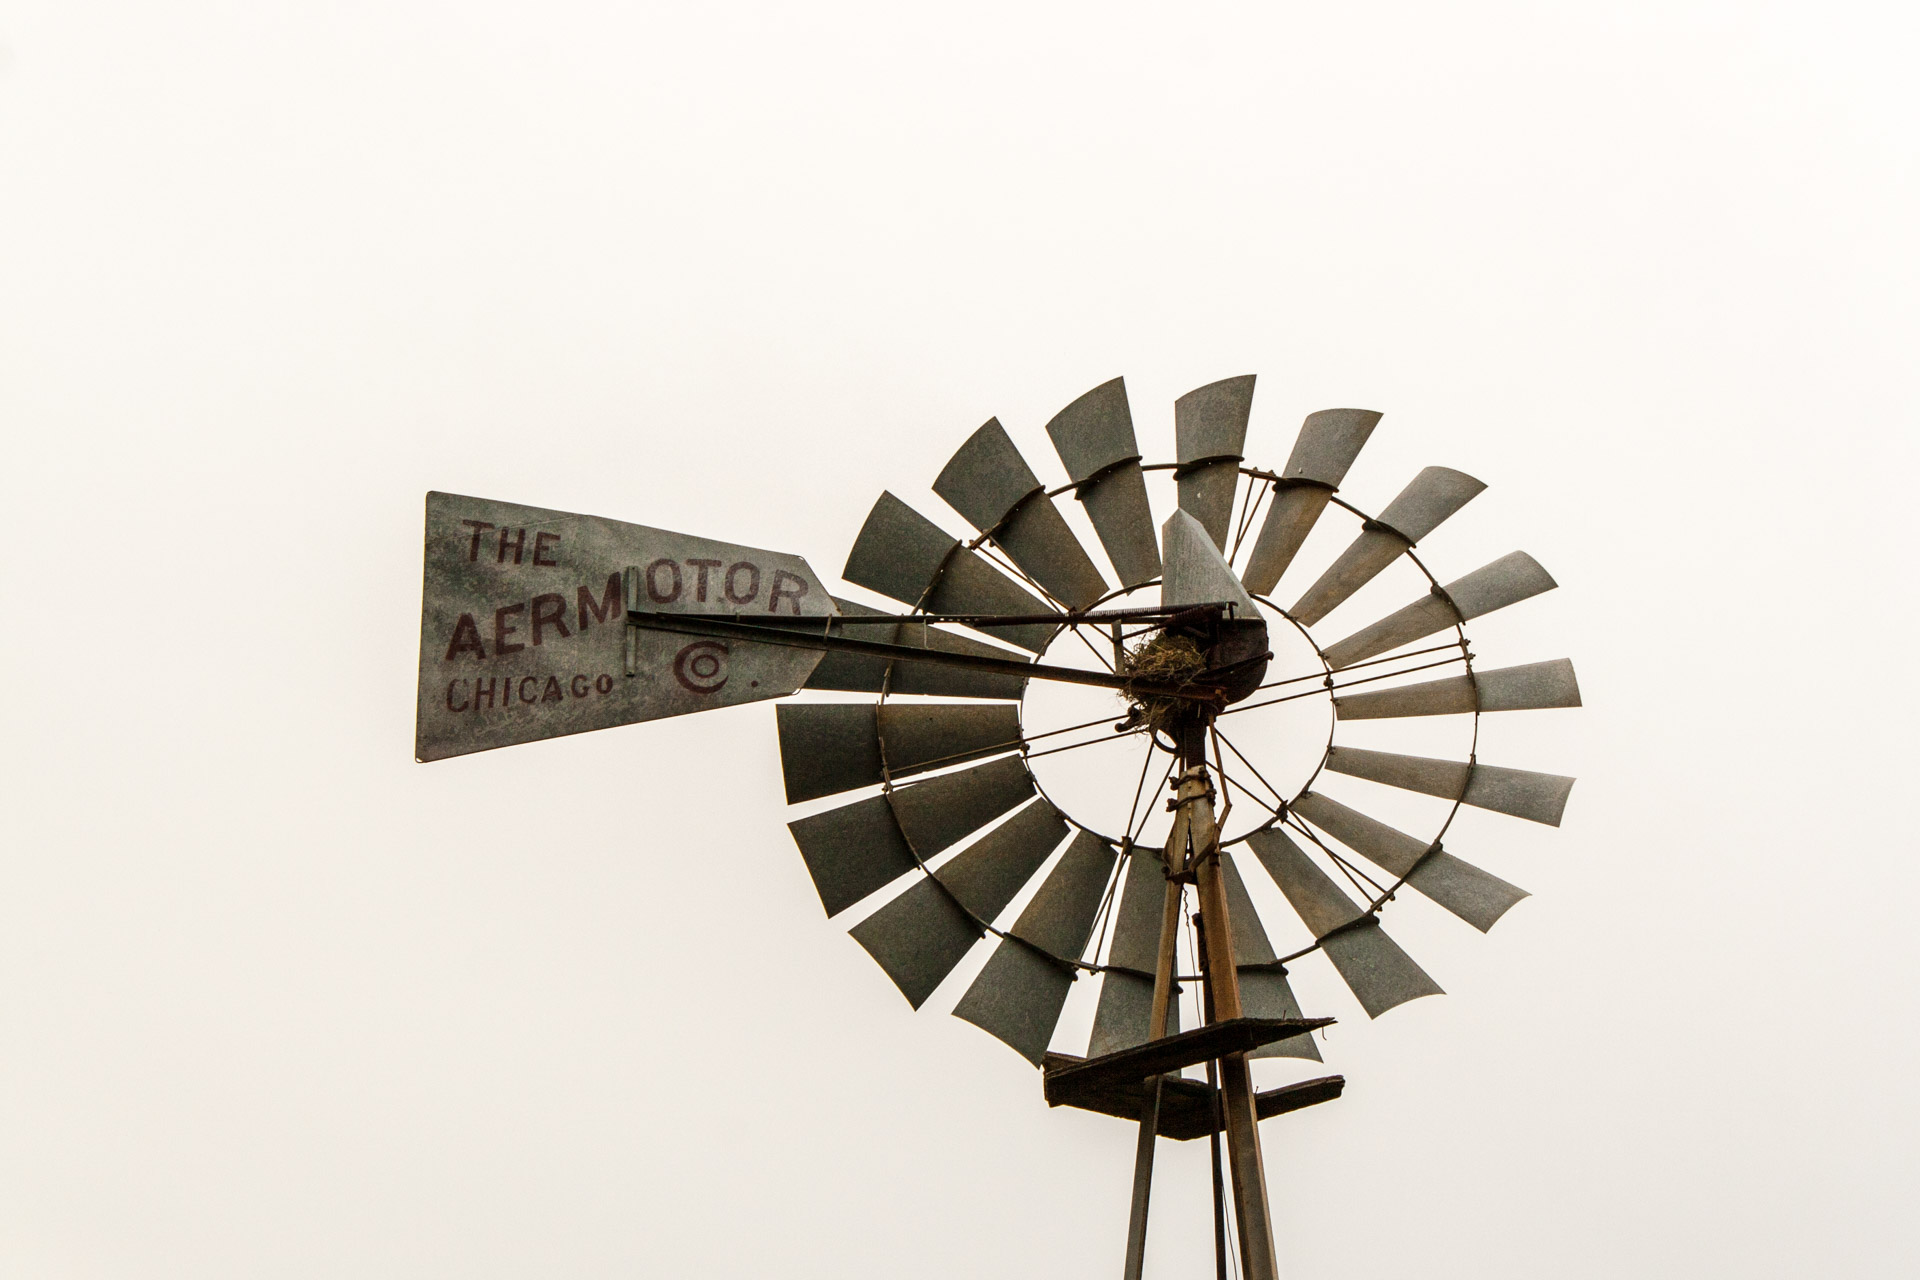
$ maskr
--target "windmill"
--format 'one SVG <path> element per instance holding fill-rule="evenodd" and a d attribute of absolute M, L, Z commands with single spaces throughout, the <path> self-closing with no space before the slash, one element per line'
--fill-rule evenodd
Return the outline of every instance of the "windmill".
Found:
<path fill-rule="evenodd" d="M 879 496 L 852 546 L 843 579 L 903 607 L 881 610 L 833 595 L 802 558 L 613 520 L 440 493 L 428 494 L 416 754 L 422 761 L 809 691 L 861 697 L 782 702 L 777 723 L 791 832 L 828 917 L 859 916 L 850 932 L 916 1010 L 957 973 L 970 976 L 953 1009 L 1040 1069 L 1046 1101 L 1117 1116 L 1138 1126 L 1125 1274 L 1142 1274 L 1156 1142 L 1208 1138 L 1213 1152 L 1216 1264 L 1225 1268 L 1229 1211 L 1243 1276 L 1276 1274 L 1258 1121 L 1340 1096 L 1339 1075 L 1258 1091 L 1249 1057 L 1321 1058 L 1313 1033 L 1333 1019 L 1304 1016 L 1288 978 L 1295 965 L 1327 963 L 1370 1017 L 1441 989 L 1381 923 L 1409 889 L 1484 933 L 1526 893 L 1443 847 L 1462 805 L 1558 826 L 1572 779 L 1478 761 L 1479 718 L 1489 713 L 1579 706 L 1578 686 L 1565 659 L 1488 670 L 1475 665 L 1466 624 L 1556 585 L 1520 551 L 1443 583 L 1416 547 L 1484 487 L 1458 470 L 1426 467 L 1375 516 L 1346 502 L 1338 489 L 1381 415 L 1347 408 L 1308 414 L 1281 470 L 1259 469 L 1244 458 L 1255 378 L 1244 375 L 1196 388 L 1174 404 L 1175 458 L 1149 463 L 1139 449 L 1123 380 L 1102 383 L 1046 424 L 1067 482 L 1044 485 L 996 419 L 972 433 L 932 487 L 978 534 L 964 541 L 889 492 Z M 1363 721 L 1389 728 L 1433 717 L 1463 724 L 1462 759 L 1405 754 L 1340 740 Z M 1367 795 L 1426 796 L 1433 829 L 1409 832 L 1358 807 L 1351 781 Z M 1078 979 L 1099 983 L 1085 1055 L 1052 1051 Z M 1317 577 L 1288 573 L 1330 511 L 1352 524 L 1351 538 Z M 1339 621 L 1384 589 L 1413 599 L 1355 628 Z M 1113 574 L 1109 582 L 1060 504 L 1071 496 Z M 1056 772 L 1067 757 L 1104 759 L 1093 782 Z M 1148 480 L 1173 483 L 1173 510 L 1156 522 Z"/>

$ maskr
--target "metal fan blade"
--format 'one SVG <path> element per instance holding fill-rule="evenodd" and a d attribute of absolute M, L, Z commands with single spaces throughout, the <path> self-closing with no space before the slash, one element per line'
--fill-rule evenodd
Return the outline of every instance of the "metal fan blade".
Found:
<path fill-rule="evenodd" d="M 840 652 L 825 653 L 804 687 L 817 690 L 878 693 L 884 691 L 902 694 L 1016 700 L 1021 697 L 1027 681 L 1015 676 L 983 673 L 918 662 L 891 662 L 887 659 Z M 859 628 L 858 637 L 938 651 L 1025 660 L 1017 653 L 920 623 L 902 622 L 885 635 L 873 635 L 873 628 Z M 834 597 L 835 605 L 841 614 L 880 616 L 885 612 Z M 829 634 L 854 634 L 833 623 Z"/>
<path fill-rule="evenodd" d="M 1260 610 L 1198 520 L 1183 510 L 1174 512 L 1163 525 L 1164 569 L 1161 591 L 1161 605 L 1168 607 L 1207 603 L 1235 603 L 1237 617 L 1243 620 L 1261 618 Z"/>
<path fill-rule="evenodd" d="M 1088 1052 L 1093 1057 L 1130 1048 L 1148 1040 L 1154 974 L 1167 885 L 1164 861 L 1146 846 L 1135 846 L 1126 860 L 1120 899 L 1115 909 L 1113 935 Z M 1177 1028 L 1177 999 L 1169 1005 L 1169 1035 Z"/>
<path fill-rule="evenodd" d="M 1564 659 L 1484 671 L 1422 683 L 1334 698 L 1335 717 L 1344 720 L 1395 718 L 1459 713 L 1578 707 L 1582 705 L 1571 662 Z"/>
<path fill-rule="evenodd" d="M 1324 650 L 1328 665 L 1336 669 L 1370 658 L 1554 588 L 1557 584 L 1532 557 L 1522 552 L 1513 552 L 1447 585 L 1442 591 L 1415 602 Z"/>
<path fill-rule="evenodd" d="M 912 606 L 923 606 L 931 613 L 1028 615 L 1048 612 L 1050 608 L 888 491 L 880 496 L 851 549 L 843 578 Z M 996 637 L 1036 653 L 1045 648 L 1053 629 L 1043 624 L 993 629 Z"/>
<path fill-rule="evenodd" d="M 1218 549 L 1226 549 L 1256 376 L 1245 375 L 1202 386 L 1180 397 L 1175 405 L 1177 468 L 1176 473 L 1180 508 L 1199 520 Z"/>
<path fill-rule="evenodd" d="M 1425 468 L 1361 534 L 1294 606 L 1291 612 L 1301 624 L 1313 626 L 1485 488 L 1482 481 L 1442 466 Z"/>
<path fill-rule="evenodd" d="M 1331 771 L 1443 798 L 1553 826 L 1559 825 L 1574 778 L 1515 769 L 1335 746 L 1329 750 L 1325 766 Z"/>
<path fill-rule="evenodd" d="M 784 777 L 789 804 L 880 783 L 890 776 L 895 778 L 1017 748 L 1021 740 L 1017 709 L 1012 706 L 978 706 L 930 704 L 820 704 L 780 704 L 776 709 Z"/>
<path fill-rule="evenodd" d="M 1258 595 L 1270 594 L 1307 537 L 1380 418 L 1380 413 L 1351 409 L 1331 409 L 1310 414 L 1304 422 L 1287 465 L 1277 484 L 1274 498 L 1250 556 L 1243 578 L 1248 589 Z"/>
<path fill-rule="evenodd" d="M 1341 977 L 1371 1018 L 1412 999 L 1444 992 L 1381 928 L 1373 917 L 1365 914 L 1285 833 L 1274 827 L 1251 833 L 1247 843 L 1320 944 Z"/>
<path fill-rule="evenodd" d="M 1160 575 L 1159 552 L 1123 379 L 1116 378 L 1085 393 L 1055 416 L 1046 426 L 1061 461 L 1076 486 L 1075 496 L 1083 505 L 1123 586 L 1136 587 Z"/>
<path fill-rule="evenodd" d="M 1074 975 L 1066 961 L 1077 959 L 1087 942 L 1118 853 L 1111 845 L 1084 831 L 1078 833 L 1015 925 L 953 1011 L 955 1015 L 988 1031 L 1038 1066 L 1050 1040 Z"/>
<path fill-rule="evenodd" d="M 1107 585 L 1001 424 L 992 418 L 961 447 L 935 481 L 932 489 L 980 531 L 986 532 L 1021 570 L 1072 609 L 1090 608 L 1107 592 Z"/>
<path fill-rule="evenodd" d="M 993 921 L 1066 837 L 1068 826 L 1051 803 L 1039 798 L 850 931 L 853 937 L 872 955 L 915 1008 L 919 1008 L 977 941 L 983 931 L 978 921 Z"/>
<path fill-rule="evenodd" d="M 1300 1007 L 1288 983 L 1285 971 L 1274 964 L 1277 958 L 1233 858 L 1224 856 L 1220 862 L 1233 939 L 1233 945 L 1243 1017 L 1302 1018 Z M 1304 1033 L 1262 1046 L 1249 1053 L 1248 1057 L 1293 1057 L 1318 1061 L 1323 1060 L 1311 1033 Z"/>
<path fill-rule="evenodd" d="M 1322 795 L 1308 792 L 1293 803 L 1291 811 L 1395 876 L 1400 877 L 1430 899 L 1485 933 L 1508 909 L 1528 894 L 1523 890 L 1441 850 Z"/>
<path fill-rule="evenodd" d="M 830 918 L 920 864 L 913 853 L 929 858 L 1034 795 L 1031 777 L 1017 756 L 894 789 L 896 790 L 788 824 Z"/>

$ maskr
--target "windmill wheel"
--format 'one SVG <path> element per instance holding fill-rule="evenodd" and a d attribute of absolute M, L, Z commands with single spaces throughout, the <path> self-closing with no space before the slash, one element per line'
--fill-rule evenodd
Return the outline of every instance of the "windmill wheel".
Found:
<path fill-rule="evenodd" d="M 889 492 L 879 498 L 855 542 L 843 577 L 929 618 L 998 616 L 971 635 L 932 620 L 893 623 L 889 641 L 957 653 L 1034 657 L 1124 675 L 1180 662 L 1177 626 L 1077 619 L 1074 614 L 1233 601 L 1237 621 L 1261 620 L 1270 654 L 1247 654 L 1229 703 L 1209 720 L 1223 807 L 1222 862 L 1243 1012 L 1253 1017 L 1300 1018 L 1287 970 L 1325 957 L 1370 1017 L 1440 988 L 1384 930 L 1380 919 L 1408 888 L 1484 932 L 1526 893 L 1442 847 L 1462 804 L 1557 826 L 1573 780 L 1478 761 L 1478 722 L 1485 713 L 1580 705 L 1571 664 L 1563 659 L 1493 670 L 1475 667 L 1466 624 L 1556 585 L 1534 559 L 1518 551 L 1452 581 L 1433 576 L 1415 547 L 1485 486 L 1443 466 L 1424 469 L 1375 517 L 1341 500 L 1337 490 L 1380 415 L 1341 408 L 1308 415 L 1283 469 L 1250 467 L 1243 455 L 1255 378 L 1246 375 L 1201 387 L 1175 402 L 1175 458 L 1144 462 L 1120 378 L 1090 390 L 1047 424 L 1068 483 L 1046 487 L 995 419 L 972 434 L 932 486 L 980 535 L 965 544 Z M 789 824 L 829 917 L 879 901 L 851 931 L 916 1009 L 986 940 L 993 950 L 953 1010 L 1040 1064 L 1077 976 L 1102 983 L 1088 1052 L 1095 1057 L 1145 1042 L 1166 875 L 1155 824 L 1174 758 L 1150 698 L 849 653 L 827 653 L 804 687 L 876 695 L 871 701 L 781 703 L 777 722 L 789 803 L 871 792 Z M 1447 716 L 1459 725 L 1457 759 L 1404 754 L 1348 743 L 1360 721 L 1403 722 Z M 1330 508 L 1356 524 L 1349 544 L 1315 580 L 1294 584 L 1288 570 Z M 1298 945 L 1276 948 L 1248 885 L 1263 876 L 1292 911 L 1283 926 Z M 1396 585 L 1412 602 L 1354 630 L 1339 620 Z M 1073 496 L 1119 585 L 1108 581 L 1056 500 Z M 1177 509 L 1156 534 L 1148 479 L 1172 482 Z M 1269 1043 L 1259 1054 L 1319 1059 L 1310 1035 Z M 1424 818 L 1415 833 L 1361 811 L 1362 801 Z M 842 616 L 881 612 L 836 598 Z"/>

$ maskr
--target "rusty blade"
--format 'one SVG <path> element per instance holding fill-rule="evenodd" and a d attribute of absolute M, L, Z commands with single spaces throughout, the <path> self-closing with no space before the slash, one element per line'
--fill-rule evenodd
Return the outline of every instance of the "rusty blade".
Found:
<path fill-rule="evenodd" d="M 633 675 L 629 677 L 623 575 L 627 565 L 640 566 L 640 587 L 659 610 L 728 608 L 749 616 L 830 617 L 834 607 L 823 585 L 801 558 L 593 516 L 437 492 L 427 494 L 415 758 L 427 761 L 536 740 L 784 696 L 800 688 L 820 660 L 818 653 L 758 644 L 659 634 L 634 636 Z"/>

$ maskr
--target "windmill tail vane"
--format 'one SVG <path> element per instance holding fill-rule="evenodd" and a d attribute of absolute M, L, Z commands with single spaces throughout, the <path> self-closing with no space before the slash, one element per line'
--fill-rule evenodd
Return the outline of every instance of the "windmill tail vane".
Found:
<path fill-rule="evenodd" d="M 1288 979 L 1295 966 L 1326 964 L 1370 1018 L 1442 988 L 1385 931 L 1381 918 L 1407 888 L 1484 933 L 1527 893 L 1441 845 L 1462 806 L 1558 826 L 1573 779 L 1479 761 L 1484 715 L 1580 706 L 1572 665 L 1563 659 L 1477 668 L 1465 625 L 1556 586 L 1538 562 L 1518 551 L 1443 583 L 1416 548 L 1485 487 L 1449 467 L 1424 468 L 1373 516 L 1339 494 L 1380 414 L 1343 408 L 1307 414 L 1283 467 L 1263 470 L 1244 458 L 1255 378 L 1244 375 L 1199 387 L 1174 403 L 1174 458 L 1148 462 L 1137 444 L 1124 380 L 1095 386 L 1045 424 L 1066 480 L 1045 485 L 995 418 L 969 436 L 931 487 L 978 535 L 963 541 L 892 493 L 881 493 L 854 541 L 842 578 L 899 610 L 835 596 L 802 557 L 592 516 L 435 492 L 428 494 L 415 757 L 423 761 L 774 698 L 790 831 L 828 917 L 859 910 L 850 932 L 916 1010 L 975 958 L 952 1010 L 1040 1068 L 1045 1102 L 1111 1115 L 1138 1126 L 1123 1274 L 1142 1276 L 1157 1141 L 1208 1138 L 1214 1161 L 1217 1264 L 1231 1239 L 1248 1280 L 1278 1273 L 1259 1121 L 1339 1097 L 1341 1075 L 1256 1088 L 1253 1060 L 1321 1058 L 1314 1034 L 1334 1019 L 1305 1016 Z M 1464 732 L 1464 760 L 1407 755 L 1340 740 L 1347 725 L 1452 716 Z M 1067 751 L 1133 759 L 1098 774 L 1127 784 L 1094 804 L 1049 773 Z M 1415 835 L 1363 811 L 1378 786 L 1434 807 L 1438 829 Z M 1083 977 L 1099 984 L 1084 1054 L 1056 1050 L 1069 990 Z M 1293 571 L 1305 547 L 1338 545 L 1330 511 L 1356 527 L 1317 575 Z M 1411 601 L 1318 637 L 1402 579 Z M 1253 870 L 1290 916 L 1262 918 L 1246 878 Z M 1306 743 L 1312 768 L 1286 773 L 1272 744 Z M 1191 936 L 1194 973 L 1178 971 L 1179 937 Z M 1150 480 L 1172 511 L 1156 521 Z"/>

